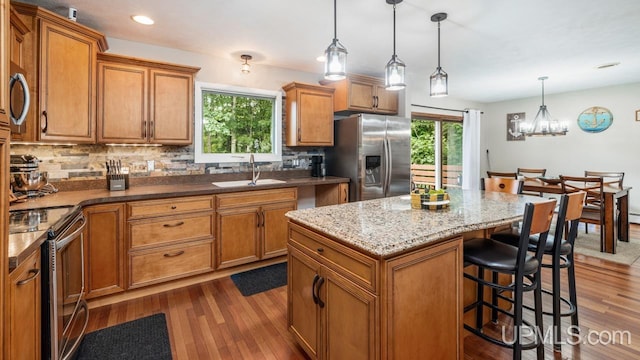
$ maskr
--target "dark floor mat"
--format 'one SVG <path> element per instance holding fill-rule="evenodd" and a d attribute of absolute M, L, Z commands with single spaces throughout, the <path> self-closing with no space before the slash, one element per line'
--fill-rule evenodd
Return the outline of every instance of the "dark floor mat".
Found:
<path fill-rule="evenodd" d="M 170 342 L 164 313 L 160 313 L 85 334 L 79 350 L 77 360 L 123 360 L 127 359 L 144 360 L 159 360 L 172 359 Z"/>
<path fill-rule="evenodd" d="M 285 262 L 236 274 L 232 275 L 231 278 L 238 289 L 244 296 L 248 296 L 282 286 L 287 285 L 287 263 Z"/>

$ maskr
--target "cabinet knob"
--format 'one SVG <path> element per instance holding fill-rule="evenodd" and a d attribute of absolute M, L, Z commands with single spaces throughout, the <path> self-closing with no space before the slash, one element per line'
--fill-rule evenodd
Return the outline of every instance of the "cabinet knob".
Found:
<path fill-rule="evenodd" d="M 325 250 L 321 247 L 319 248 L 317 248 L 317 252 L 319 253 L 323 253 L 324 251 Z"/>
<path fill-rule="evenodd" d="M 176 205 L 172 205 L 171 208 L 173 210 L 177 209 L 177 206 Z"/>

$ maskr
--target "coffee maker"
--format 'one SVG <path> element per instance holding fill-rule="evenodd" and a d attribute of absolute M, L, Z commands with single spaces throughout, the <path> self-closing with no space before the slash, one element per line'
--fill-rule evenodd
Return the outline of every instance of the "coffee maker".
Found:
<path fill-rule="evenodd" d="M 323 156 L 315 155 L 311 157 L 311 176 L 314 177 L 322 177 L 324 176 L 323 165 Z"/>

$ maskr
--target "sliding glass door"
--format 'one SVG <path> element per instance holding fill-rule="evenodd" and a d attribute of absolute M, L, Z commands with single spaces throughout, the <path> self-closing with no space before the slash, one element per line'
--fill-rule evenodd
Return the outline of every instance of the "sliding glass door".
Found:
<path fill-rule="evenodd" d="M 412 113 L 411 169 L 413 178 L 416 183 L 423 183 L 437 188 L 460 187 L 462 166 L 462 117 L 432 114 Z"/>

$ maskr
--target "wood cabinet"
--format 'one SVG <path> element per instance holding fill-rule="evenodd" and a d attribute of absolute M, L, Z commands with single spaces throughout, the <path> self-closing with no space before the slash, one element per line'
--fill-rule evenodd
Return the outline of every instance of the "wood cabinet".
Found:
<path fill-rule="evenodd" d="M 95 123 L 96 105 L 96 57 L 98 52 L 107 50 L 106 38 L 101 33 L 36 6 L 18 3 L 13 4 L 23 21 L 31 31 L 24 37 L 25 55 L 25 69 L 31 80 L 29 84 L 32 89 L 32 100 L 36 111 L 31 111 L 26 121 L 36 123 L 37 139 L 23 139 L 49 142 L 95 143 L 96 137 Z"/>
<path fill-rule="evenodd" d="M 98 108 L 97 113 L 98 143 L 128 143 L 141 144 L 146 143 L 176 145 L 188 145 L 192 143 L 193 106 L 194 77 L 199 68 L 152 61 L 109 54 L 98 54 Z"/>
<path fill-rule="evenodd" d="M 421 358 L 426 354 L 435 359 L 459 359 L 463 358 L 462 325 L 462 236 L 446 240 L 436 244 L 386 258 L 378 258 L 343 245 L 309 228 L 289 222 L 288 311 L 288 330 L 312 359 L 330 359 L 346 354 L 364 359 L 408 359 Z"/>
<path fill-rule="evenodd" d="M 0 189 L 9 189 L 9 156 L 10 152 L 9 107 L 9 97 L 8 93 L 9 77 L 9 50 L 8 46 L 9 34 L 9 0 L 0 0 Z M 7 344 L 6 338 L 5 321 L 8 317 L 8 306 L 6 306 L 5 300 L 8 296 L 8 238 L 8 231 L 5 230 L 0 233 L 0 325 L 0 340 L 3 344 Z M 2 227 L 7 226 L 9 219 L 9 195 L 8 191 L 0 191 L 0 223 Z M 0 357 L 10 359 L 9 346 L 4 345 L 0 351 Z"/>
<path fill-rule="evenodd" d="M 263 190 L 223 194 L 217 195 L 217 212 L 216 217 L 217 229 L 216 268 L 226 268 L 286 254 L 287 234 L 287 224 L 285 213 L 297 208 L 297 188 L 285 188 L 283 189 Z"/>
<path fill-rule="evenodd" d="M 125 203 L 114 203 L 113 204 L 93 205 L 83 209 L 86 222 L 84 233 L 85 273 L 85 287 L 86 299 L 122 292 L 125 290 L 125 272 L 126 250 L 124 242 L 125 214 Z"/>
<path fill-rule="evenodd" d="M 155 200 L 127 202 L 127 235 L 128 288 L 134 288 L 212 271 L 214 263 L 213 253 L 214 227 L 214 196 L 200 196 L 194 197 L 174 198 Z"/>
<path fill-rule="evenodd" d="M 317 185 L 315 188 L 315 206 L 317 207 L 331 205 L 341 204 L 349 202 L 349 183 L 340 183 L 338 184 Z"/>
<path fill-rule="evenodd" d="M 383 114 L 394 115 L 398 113 L 398 92 L 386 90 L 384 84 L 383 80 L 367 76 L 351 74 L 346 79 L 332 82 L 324 80 L 320 82 L 323 85 L 335 88 L 334 99 L 334 111 L 337 113 L 350 113 L 359 112 Z"/>
<path fill-rule="evenodd" d="M 333 95 L 334 89 L 327 87 L 293 82 L 282 87 L 286 93 L 286 146 L 333 146 L 334 140 L 333 111 Z"/>
<path fill-rule="evenodd" d="M 9 40 L 10 74 L 20 73 L 28 77 L 28 74 L 25 74 L 24 39 L 25 35 L 31 30 L 23 23 L 15 9 L 11 6 L 10 19 L 10 23 Z M 10 124 L 12 141 L 21 141 L 26 134 L 35 134 L 35 123 L 26 121 L 19 126 L 11 122 Z M 24 100 L 20 94 L 9 99 L 10 106 L 15 109 L 23 108 Z M 29 111 L 33 111 L 34 106 L 32 102 L 29 107 Z M 33 135 L 29 138 L 35 138 Z"/>
<path fill-rule="evenodd" d="M 40 251 L 38 248 L 32 255 L 11 272 L 8 298 L 9 320 L 5 329 L 9 335 L 6 343 L 8 348 L 8 359 L 40 359 L 41 355 L 41 271 L 41 264 Z"/>

